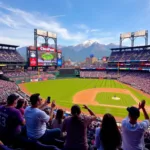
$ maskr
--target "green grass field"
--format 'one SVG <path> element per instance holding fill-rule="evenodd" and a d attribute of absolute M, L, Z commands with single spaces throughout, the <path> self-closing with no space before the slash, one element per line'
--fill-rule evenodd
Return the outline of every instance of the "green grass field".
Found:
<path fill-rule="evenodd" d="M 101 92 L 103 93 L 97 94 L 96 98 L 96 102 L 97 101 L 101 104 L 115 105 L 120 106 L 125 106 L 136 105 L 136 102 L 135 101 L 130 95 L 121 93 L 116 93 L 116 94 L 109 92 L 110 93 L 106 92 Z M 115 96 L 114 95 L 119 98 L 121 99 L 119 100 L 114 100 L 111 98 Z"/>
<path fill-rule="evenodd" d="M 131 91 L 139 100 L 145 99 L 148 105 L 150 102 L 149 98 L 148 98 L 135 90 L 121 83 L 118 83 L 113 80 L 109 80 L 89 79 L 58 79 L 56 80 L 52 80 L 37 82 L 33 82 L 25 83 L 25 86 L 30 93 L 40 93 L 42 97 L 46 99 L 48 97 L 46 96 L 51 96 L 51 98 L 56 100 L 56 102 L 58 105 L 70 108 L 72 105 L 72 97 L 78 92 L 82 90 L 93 88 L 116 88 L 127 89 Z M 127 97 L 123 94 L 119 96 L 122 98 L 120 102 L 115 102 L 110 99 L 107 92 L 107 94 L 103 93 L 103 95 L 101 92 L 101 94 L 97 96 L 100 103 L 110 104 L 115 105 L 113 104 L 120 106 L 130 106 L 136 103 L 134 101 L 130 96 L 128 96 Z M 110 107 L 108 108 L 100 106 L 89 106 L 95 113 L 100 114 L 104 114 L 108 112 L 111 113 L 116 116 L 122 117 L 126 117 L 127 113 L 127 111 L 125 109 L 121 108 L 116 108 Z M 102 98 L 99 99 L 99 96 L 104 98 L 100 99 Z M 108 94 L 111 96 L 112 93 Z"/>

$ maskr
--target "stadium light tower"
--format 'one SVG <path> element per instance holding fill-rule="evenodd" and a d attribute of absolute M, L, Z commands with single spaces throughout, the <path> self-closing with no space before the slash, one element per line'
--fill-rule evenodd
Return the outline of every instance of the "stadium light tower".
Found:
<path fill-rule="evenodd" d="M 130 39 L 131 41 L 131 47 L 134 47 L 134 42 L 136 38 L 140 37 L 144 37 L 145 39 L 145 45 L 148 45 L 148 30 L 140 30 L 142 31 L 132 32 L 131 32 L 120 34 L 120 49 L 122 47 L 122 43 L 124 39 Z"/>
<path fill-rule="evenodd" d="M 57 34 L 55 33 L 50 32 L 37 29 L 34 29 L 34 45 L 37 49 L 37 40 L 39 36 L 44 38 L 45 42 L 45 45 L 49 45 L 48 41 L 50 38 L 54 40 L 55 48 L 57 53 Z"/>

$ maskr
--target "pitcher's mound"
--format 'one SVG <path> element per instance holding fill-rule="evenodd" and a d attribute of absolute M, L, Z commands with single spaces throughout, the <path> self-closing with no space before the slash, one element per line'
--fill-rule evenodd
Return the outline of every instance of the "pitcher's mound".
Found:
<path fill-rule="evenodd" d="M 112 99 L 115 100 L 120 100 L 120 98 L 119 97 L 113 96 Z"/>

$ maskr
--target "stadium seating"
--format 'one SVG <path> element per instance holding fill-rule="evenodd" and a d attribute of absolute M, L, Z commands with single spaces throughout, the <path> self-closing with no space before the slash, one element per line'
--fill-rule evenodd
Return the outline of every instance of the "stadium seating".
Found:
<path fill-rule="evenodd" d="M 8 95 L 10 94 L 18 91 L 18 87 L 14 82 L 10 82 L 2 80 L 0 80 L 0 102 L 5 101 Z"/>
<path fill-rule="evenodd" d="M 25 62 L 24 58 L 15 50 L 8 50 L 0 49 L 0 62 Z"/>
<path fill-rule="evenodd" d="M 132 85 L 132 86 L 145 92 L 150 94 L 150 73 L 148 72 L 149 73 L 135 72 L 131 72 L 127 74 L 126 75 L 119 78 L 119 81 L 124 82 L 124 83 Z"/>
<path fill-rule="evenodd" d="M 80 71 L 80 77 L 83 78 L 116 78 L 117 80 L 117 77 L 119 81 L 124 83 L 129 84 L 134 87 L 143 91 L 150 94 L 150 73 L 148 72 L 124 72 L 126 71 L 122 72 L 112 71 L 107 72 L 105 71 Z"/>
<path fill-rule="evenodd" d="M 15 71 L 17 72 L 13 71 L 15 72 L 10 72 L 4 73 L 5 76 L 9 78 L 17 78 L 18 79 L 22 77 L 26 77 L 37 78 L 47 78 L 45 77 L 49 78 L 47 77 L 51 78 L 56 77 L 52 74 L 49 74 L 45 72 L 40 72 L 38 75 L 38 71 L 26 71 L 28 72 L 20 71 Z"/>
<path fill-rule="evenodd" d="M 80 77 L 83 78 L 105 78 L 106 76 L 106 71 L 80 71 Z"/>
<path fill-rule="evenodd" d="M 119 51 L 116 52 L 112 52 L 108 61 L 111 62 L 117 62 L 132 61 L 150 61 L 150 51 L 148 50 L 144 50 L 142 51 L 125 51 L 119 52 L 121 51 L 117 52 Z"/>

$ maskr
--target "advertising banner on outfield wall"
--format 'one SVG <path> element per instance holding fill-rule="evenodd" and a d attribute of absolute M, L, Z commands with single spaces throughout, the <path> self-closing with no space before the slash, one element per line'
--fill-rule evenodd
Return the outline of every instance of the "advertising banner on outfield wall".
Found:
<path fill-rule="evenodd" d="M 38 82 L 38 79 L 32 79 L 29 81 L 34 82 Z"/>

